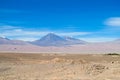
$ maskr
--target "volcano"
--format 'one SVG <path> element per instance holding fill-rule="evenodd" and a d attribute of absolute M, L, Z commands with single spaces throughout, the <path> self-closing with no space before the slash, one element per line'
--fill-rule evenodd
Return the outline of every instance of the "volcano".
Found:
<path fill-rule="evenodd" d="M 85 44 L 86 42 L 81 40 L 69 37 L 65 37 L 59 36 L 53 33 L 50 33 L 46 35 L 41 38 L 41 39 L 31 42 L 32 44 L 42 46 L 65 46 L 77 44 Z"/>

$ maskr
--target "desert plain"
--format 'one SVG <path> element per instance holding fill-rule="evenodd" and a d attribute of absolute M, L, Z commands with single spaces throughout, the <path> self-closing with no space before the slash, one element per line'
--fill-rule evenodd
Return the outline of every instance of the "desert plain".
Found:
<path fill-rule="evenodd" d="M 39 53 L 41 54 L 35 53 L 37 54 L 33 53 L 2 53 L 1 51 L 0 56 L 0 80 L 120 80 L 120 55 L 116 55 L 98 54 L 65 54 L 61 53 L 57 54 L 53 53 Z"/>

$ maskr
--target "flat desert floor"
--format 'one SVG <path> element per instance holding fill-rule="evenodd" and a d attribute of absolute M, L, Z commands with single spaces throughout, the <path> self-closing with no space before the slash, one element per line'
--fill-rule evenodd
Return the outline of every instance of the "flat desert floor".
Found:
<path fill-rule="evenodd" d="M 11 53 L 0 53 L 0 80 L 120 80 L 120 55 L 114 55 L 96 54 L 35 54 Z"/>

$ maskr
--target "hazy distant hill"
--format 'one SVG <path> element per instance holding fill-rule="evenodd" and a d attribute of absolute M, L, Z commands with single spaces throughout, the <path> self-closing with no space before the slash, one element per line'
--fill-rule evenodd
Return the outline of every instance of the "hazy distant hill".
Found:
<path fill-rule="evenodd" d="M 80 44 L 84 44 L 87 42 L 77 39 L 76 39 L 69 37 L 62 37 L 52 33 L 50 33 L 46 35 L 40 39 L 32 42 L 31 43 L 36 45 L 43 46 L 62 46 L 71 45 Z"/>
<path fill-rule="evenodd" d="M 119 43 L 120 43 L 120 39 L 116 39 L 116 40 L 113 41 Z"/>
<path fill-rule="evenodd" d="M 24 41 L 16 40 L 11 40 L 7 38 L 4 38 L 0 37 L 0 44 L 6 44 L 19 45 L 23 45 L 30 44 Z"/>

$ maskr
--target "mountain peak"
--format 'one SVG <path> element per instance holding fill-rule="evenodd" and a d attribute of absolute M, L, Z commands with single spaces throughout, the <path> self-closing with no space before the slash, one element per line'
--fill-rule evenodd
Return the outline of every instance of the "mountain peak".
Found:
<path fill-rule="evenodd" d="M 48 33 L 48 34 L 44 36 L 39 40 L 43 41 L 41 40 L 45 41 L 49 41 L 51 42 L 58 41 L 63 41 L 65 40 L 61 37 L 53 33 Z"/>
<path fill-rule="evenodd" d="M 52 33 L 48 33 L 47 35 L 55 35 L 57 34 L 50 32 Z"/>
<path fill-rule="evenodd" d="M 48 38 L 47 37 L 51 38 L 55 37 L 59 37 L 59 36 L 53 33 L 48 33 L 48 34 L 44 36 L 44 37 Z"/>

